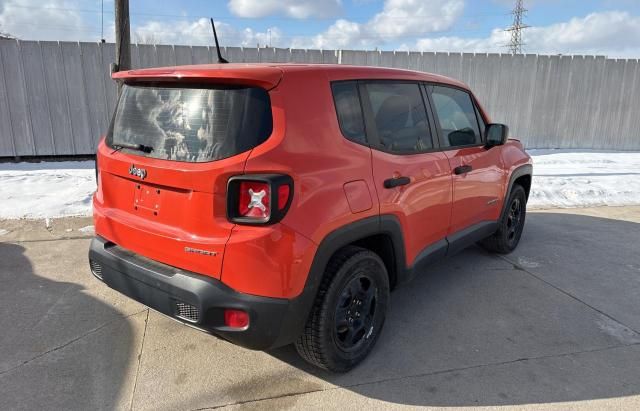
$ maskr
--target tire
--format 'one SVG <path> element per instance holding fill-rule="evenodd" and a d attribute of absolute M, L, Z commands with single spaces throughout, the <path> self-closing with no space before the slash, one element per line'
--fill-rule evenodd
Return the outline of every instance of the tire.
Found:
<path fill-rule="evenodd" d="M 498 230 L 491 236 L 480 242 L 481 246 L 489 251 L 504 254 L 510 253 L 516 249 L 520 240 L 524 227 L 526 216 L 526 202 L 527 200 L 525 191 L 523 187 L 519 185 L 514 185 L 508 200 L 507 206 L 499 224 Z"/>
<path fill-rule="evenodd" d="M 378 255 L 360 247 L 348 246 L 333 256 L 328 264 L 321 284 L 303 333 L 295 343 L 296 351 L 309 363 L 332 372 L 347 372 L 361 362 L 373 348 L 381 332 L 384 322 L 389 299 L 389 278 L 384 264 Z"/>

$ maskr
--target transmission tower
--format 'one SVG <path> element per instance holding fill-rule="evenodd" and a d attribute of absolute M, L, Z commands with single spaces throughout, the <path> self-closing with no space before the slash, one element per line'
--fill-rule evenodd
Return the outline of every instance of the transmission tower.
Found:
<path fill-rule="evenodd" d="M 511 54 L 522 54 L 522 47 L 525 43 L 523 42 L 522 35 L 523 30 L 530 26 L 523 24 L 523 19 L 527 11 L 524 7 L 524 0 L 516 0 L 516 3 L 512 13 L 514 17 L 513 20 L 513 25 L 505 31 L 512 33 L 511 34 L 511 40 L 508 46 L 509 50 Z"/>

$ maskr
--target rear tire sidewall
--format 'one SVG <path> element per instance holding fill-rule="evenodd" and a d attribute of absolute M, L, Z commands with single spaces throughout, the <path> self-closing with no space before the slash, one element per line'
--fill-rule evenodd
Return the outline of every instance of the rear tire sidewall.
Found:
<path fill-rule="evenodd" d="M 347 371 L 362 361 L 369 353 L 375 344 L 383 327 L 389 300 L 389 285 L 388 276 L 384 264 L 378 256 L 371 252 L 362 252 L 349 259 L 338 271 L 325 296 L 322 309 L 323 314 L 321 318 L 322 344 L 327 349 L 325 353 L 327 362 L 331 370 L 341 372 Z M 372 331 L 368 337 L 364 339 L 358 349 L 351 351 L 345 351 L 337 344 L 335 331 L 336 327 L 335 315 L 339 299 L 346 286 L 355 278 L 360 276 L 366 276 L 377 287 L 375 311 L 373 317 Z"/>

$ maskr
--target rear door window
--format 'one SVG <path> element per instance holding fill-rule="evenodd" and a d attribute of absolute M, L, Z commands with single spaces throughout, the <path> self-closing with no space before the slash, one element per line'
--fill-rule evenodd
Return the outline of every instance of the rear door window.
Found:
<path fill-rule="evenodd" d="M 262 143 L 271 135 L 273 126 L 270 100 L 268 94 L 264 89 L 252 87 L 222 87 L 190 88 L 167 86 L 124 85 L 106 141 L 110 147 L 117 147 L 118 143 L 149 146 L 151 151 L 147 153 L 123 148 L 131 154 L 167 160 L 189 162 L 205 162 L 223 159 L 249 150 Z"/>
<path fill-rule="evenodd" d="M 445 147 L 451 147 L 475 145 L 481 144 L 481 135 L 474 105 L 469 94 L 461 90 L 449 87 L 433 86 L 431 94 L 432 100 L 442 133 L 442 145 Z"/>
<path fill-rule="evenodd" d="M 433 143 L 424 102 L 418 83 L 400 82 L 365 82 L 365 95 L 369 103 L 381 150 L 402 154 L 412 154 L 427 151 L 433 149 Z"/>
<path fill-rule="evenodd" d="M 338 119 L 342 133 L 348 139 L 359 143 L 366 144 L 366 138 L 364 124 L 363 114 L 358 93 L 357 83 L 354 81 L 348 81 L 344 82 L 332 83 L 332 91 Z"/>

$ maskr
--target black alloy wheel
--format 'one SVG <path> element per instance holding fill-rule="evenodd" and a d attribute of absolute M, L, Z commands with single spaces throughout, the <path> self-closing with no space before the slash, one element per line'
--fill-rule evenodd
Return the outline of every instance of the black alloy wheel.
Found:
<path fill-rule="evenodd" d="M 339 298 L 335 313 L 335 341 L 339 348 L 346 352 L 351 352 L 358 349 L 371 334 L 373 330 L 378 291 L 377 287 L 372 279 L 363 274 L 351 280 L 344 288 Z"/>
<path fill-rule="evenodd" d="M 524 189 L 521 185 L 515 184 L 512 189 L 509 197 L 507 200 L 507 206 L 502 217 L 498 223 L 498 229 L 494 234 L 481 241 L 479 244 L 489 251 L 503 254 L 507 254 L 515 250 L 518 245 L 524 229 L 526 214 L 527 195 Z"/>

